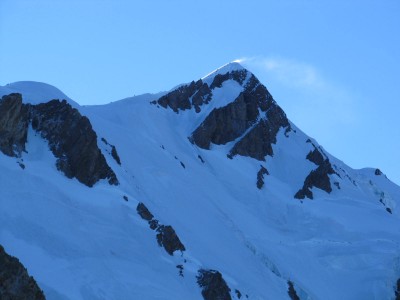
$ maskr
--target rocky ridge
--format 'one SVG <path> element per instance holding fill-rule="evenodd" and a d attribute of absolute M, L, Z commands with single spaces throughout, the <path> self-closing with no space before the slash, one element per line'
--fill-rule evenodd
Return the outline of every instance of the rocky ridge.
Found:
<path fill-rule="evenodd" d="M 2 246 L 0 244 L 0 298 L 3 300 L 44 300 L 45 298 L 44 294 L 37 284 L 33 277 L 29 276 L 29 275 L 26 269 L 20 262 L 18 259 L 7 254 Z"/>
<path fill-rule="evenodd" d="M 329 194 L 332 190 L 329 175 L 335 174 L 339 176 L 334 170 L 328 158 L 323 154 L 322 150 L 317 148 L 309 139 L 307 142 L 312 144 L 314 150 L 309 152 L 305 158 L 318 166 L 315 170 L 312 170 L 306 178 L 303 187 L 295 194 L 295 198 L 299 199 L 303 199 L 306 197 L 313 200 L 313 194 L 311 190 L 314 187 L 318 188 L 325 191 Z"/>
<path fill-rule="evenodd" d="M 92 127 L 88 118 L 81 115 L 77 109 L 73 108 L 65 101 L 53 100 L 46 103 L 42 103 L 35 105 L 23 104 L 21 94 L 14 93 L 9 95 L 3 96 L 0 102 L 0 149 L 5 155 L 16 157 L 20 157 L 25 149 L 25 145 L 27 141 L 28 126 L 31 125 L 36 132 L 40 133 L 41 137 L 48 141 L 49 147 L 57 159 L 56 165 L 58 170 L 62 171 L 68 178 L 76 178 L 82 183 L 90 187 L 101 179 L 107 179 L 110 184 L 117 185 L 118 181 L 114 172 L 107 163 L 97 144 L 97 136 Z"/>

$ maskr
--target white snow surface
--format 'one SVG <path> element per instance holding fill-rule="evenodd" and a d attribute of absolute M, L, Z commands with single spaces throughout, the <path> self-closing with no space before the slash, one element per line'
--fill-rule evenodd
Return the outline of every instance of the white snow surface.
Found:
<path fill-rule="evenodd" d="M 204 82 L 211 83 L 215 76 L 219 74 L 223 75 L 229 72 L 236 71 L 245 70 L 245 68 L 239 63 L 235 61 L 233 61 L 222 66 L 211 72 L 202 78 L 201 78 Z"/>
<path fill-rule="evenodd" d="M 294 125 L 287 138 L 281 130 L 273 147 L 274 155 L 261 162 L 251 158 L 236 156 L 231 160 L 226 156 L 232 144 L 213 146 L 211 150 L 200 149 L 189 142 L 188 137 L 214 107 L 222 106 L 234 100 L 242 88 L 236 82 L 227 81 L 216 91 L 210 104 L 197 114 L 192 110 L 178 113 L 150 104 L 156 95 L 140 96 L 106 105 L 78 107 L 82 114 L 88 116 L 98 136 L 98 143 L 120 182 L 120 186 L 111 186 L 103 180 L 90 189 L 74 179 L 68 179 L 55 168 L 55 158 L 42 138 L 30 128 L 28 136 L 27 151 L 19 160 L 0 154 L 0 242 L 9 253 L 19 258 L 44 291 L 48 299 L 203 299 L 195 277 L 199 267 L 219 270 L 231 289 L 232 298 L 236 299 L 235 288 L 251 299 L 289 299 L 287 281 L 291 279 L 301 300 L 310 299 L 394 299 L 394 283 L 400 276 L 400 209 L 400 189 L 383 175 L 376 176 L 373 169 L 354 170 L 325 151 L 339 175 L 330 175 L 331 182 L 339 182 L 340 190 L 334 184 L 330 194 L 313 187 L 314 200 L 298 201 L 293 195 L 302 187 L 305 177 L 317 166 L 304 158 L 313 146 L 306 142 L 309 137 Z M 136 205 L 142 201 L 162 224 L 172 225 L 187 250 L 170 256 L 157 243 L 155 234 L 136 212 Z M 256 176 L 261 164 L 270 171 L 261 190 L 256 187 Z M 101 138 L 115 145 L 122 162 L 121 167 L 113 160 Z M 184 265 L 184 277 L 178 276 L 178 264 Z M 394 212 L 389 215 L 380 199 Z M 25 169 L 20 168 L 18 162 L 25 164 Z M 199 154 L 206 163 L 200 162 Z"/>
<path fill-rule="evenodd" d="M 79 107 L 79 104 L 74 101 L 57 88 L 51 85 L 44 83 L 32 81 L 18 81 L 20 82 L 9 83 L 4 86 L 0 86 L 0 100 L 3 95 L 7 95 L 13 93 L 21 93 L 23 97 L 23 102 L 28 103 L 35 104 L 47 102 L 55 99 L 62 100 L 66 100 L 75 108 Z"/>

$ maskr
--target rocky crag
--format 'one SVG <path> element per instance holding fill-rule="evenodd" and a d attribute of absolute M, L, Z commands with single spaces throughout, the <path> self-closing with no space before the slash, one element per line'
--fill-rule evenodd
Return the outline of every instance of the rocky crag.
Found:
<path fill-rule="evenodd" d="M 49 147 L 57 159 L 56 165 L 58 170 L 62 171 L 68 178 L 75 178 L 82 183 L 90 187 L 102 179 L 107 179 L 110 184 L 117 185 L 118 181 L 114 172 L 107 163 L 97 144 L 97 136 L 88 118 L 81 115 L 77 109 L 73 108 L 65 101 L 53 100 L 49 102 L 35 105 L 23 104 L 21 94 L 14 94 L 3 96 L 0 102 L 0 151 L 9 156 L 20 157 L 25 150 L 25 145 L 27 141 L 27 135 L 29 124 L 36 132 L 40 133 L 41 137 L 48 141 Z"/>

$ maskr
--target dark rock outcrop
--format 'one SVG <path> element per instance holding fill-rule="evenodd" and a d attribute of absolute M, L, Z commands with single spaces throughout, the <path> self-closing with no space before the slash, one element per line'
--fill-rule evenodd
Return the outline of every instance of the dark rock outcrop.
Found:
<path fill-rule="evenodd" d="M 163 247 L 167 252 L 168 254 L 173 255 L 174 252 L 179 250 L 180 251 L 185 251 L 185 247 L 184 246 L 181 242 L 174 229 L 170 226 L 159 225 L 157 229 L 157 240 L 159 245 Z"/>
<path fill-rule="evenodd" d="M 314 150 L 309 152 L 306 158 L 317 165 L 318 165 L 317 169 L 311 171 L 309 175 L 305 179 L 303 187 L 293 196 L 297 199 L 303 199 L 306 197 L 313 200 L 313 194 L 311 190 L 314 187 L 318 188 L 325 191 L 329 194 L 332 190 L 330 180 L 328 175 L 337 174 L 334 170 L 328 158 L 326 158 L 314 145 Z"/>
<path fill-rule="evenodd" d="M 398 279 L 396 283 L 395 292 L 395 300 L 400 300 L 400 279 Z"/>
<path fill-rule="evenodd" d="M 118 181 L 114 172 L 108 165 L 97 144 L 97 136 L 92 127 L 88 118 L 81 115 L 78 110 L 74 109 L 65 101 L 53 100 L 46 103 L 42 103 L 34 106 L 32 112 L 32 127 L 42 135 L 48 142 L 51 150 L 57 159 L 57 168 L 63 172 L 67 177 L 71 178 L 75 177 L 82 183 L 90 187 L 101 179 L 107 179 L 110 184 L 117 185 Z"/>
<path fill-rule="evenodd" d="M 374 175 L 380 176 L 378 175 L 382 175 L 382 171 L 380 169 L 376 169 L 374 173 L 376 174 Z"/>
<path fill-rule="evenodd" d="M 203 83 L 196 93 L 192 96 L 192 105 L 195 109 L 196 113 L 198 113 L 202 110 L 201 109 L 200 107 L 204 104 L 208 104 L 210 102 L 212 93 L 210 89 L 206 83 Z"/>
<path fill-rule="evenodd" d="M 314 150 L 309 152 L 305 158 L 312 162 L 319 166 L 319 165 L 323 164 L 325 159 L 324 158 L 320 151 L 316 148 Z"/>
<path fill-rule="evenodd" d="M 148 221 L 149 226 L 152 230 L 156 230 L 157 232 L 156 238 L 158 243 L 160 247 L 162 247 L 166 250 L 168 254 L 172 255 L 176 251 L 185 251 L 185 247 L 180 240 L 172 226 L 168 225 L 164 225 L 160 224 L 158 220 L 154 218 L 153 215 L 143 203 L 139 203 L 136 209 L 141 218 Z"/>
<path fill-rule="evenodd" d="M 223 107 L 214 109 L 210 113 L 196 130 L 192 134 L 189 139 L 192 143 L 204 149 L 210 149 L 211 143 L 219 145 L 228 143 L 237 139 L 241 138 L 233 147 L 228 156 L 231 158 L 236 155 L 248 156 L 260 160 L 265 160 L 266 155 L 273 155 L 272 144 L 276 142 L 276 136 L 280 128 L 285 127 L 290 130 L 290 125 L 286 116 L 282 109 L 277 105 L 268 91 L 258 80 L 254 75 L 251 75 L 243 90 L 234 101 Z M 230 73 L 223 75 L 217 75 L 215 78 L 211 88 L 221 86 L 222 82 L 228 78 L 232 79 Z M 237 81 L 242 84 L 247 75 L 247 71 L 243 70 Z"/>
<path fill-rule="evenodd" d="M 205 300 L 231 300 L 230 289 L 223 278 L 220 272 L 214 270 L 210 270 L 200 269 L 197 276 L 197 282 L 202 289 L 202 295 Z"/>
<path fill-rule="evenodd" d="M 112 156 L 116 162 L 120 165 L 121 165 L 121 161 L 116 149 L 117 148 L 113 145 L 110 146 L 112 147 L 111 154 Z"/>
<path fill-rule="evenodd" d="M 2 246 L 0 246 L 0 299 L 5 300 L 41 300 L 46 299 L 42 291 L 38 286 L 34 278 L 29 275 L 25 267 L 20 263 L 18 259 L 7 254 Z"/>
<path fill-rule="evenodd" d="M 272 144 L 276 144 L 276 137 L 279 130 L 281 127 L 291 128 L 285 114 L 280 107 L 274 104 L 270 104 L 272 105 L 266 113 L 266 118 L 261 120 L 238 142 L 234 146 L 231 150 L 229 156 L 231 157 L 235 155 L 248 156 L 261 161 L 265 161 L 265 155 L 273 156 Z"/>
<path fill-rule="evenodd" d="M 140 215 L 142 219 L 149 221 L 153 219 L 154 217 L 153 215 L 144 204 L 140 202 L 137 206 L 136 211 L 137 209 L 138 214 Z"/>
<path fill-rule="evenodd" d="M 310 172 L 310 173 L 306 178 L 302 189 L 301 189 L 295 194 L 295 198 L 299 199 L 303 199 L 306 197 L 313 200 L 313 194 L 311 190 L 312 187 L 316 187 L 329 193 L 332 191 L 330 180 L 328 175 L 334 174 L 335 173 L 330 165 L 331 164 L 324 163 L 314 170 Z"/>
<path fill-rule="evenodd" d="M 234 80 L 240 84 L 241 85 L 242 85 L 248 74 L 247 70 L 243 69 L 244 70 L 237 70 L 225 73 L 226 74 L 218 74 L 214 77 L 213 81 L 210 86 L 211 89 L 217 88 L 221 88 L 223 83 L 228 80 Z"/>
<path fill-rule="evenodd" d="M 101 140 L 103 143 L 111 148 L 111 151 L 108 151 L 106 152 L 110 153 L 114 160 L 120 165 L 121 165 L 121 161 L 119 156 L 118 154 L 115 146 L 109 143 L 108 143 L 106 139 L 102 137 Z"/>
<path fill-rule="evenodd" d="M 228 156 L 231 158 L 236 155 L 246 156 L 254 158 L 261 161 L 265 161 L 265 156 L 268 155 L 272 156 L 273 154 L 272 143 L 276 143 L 276 132 L 271 132 L 271 128 L 268 124 L 268 120 L 260 120 L 257 125 L 244 136 L 241 140 L 237 142 L 231 150 Z"/>
<path fill-rule="evenodd" d="M 202 82 L 202 80 L 198 80 L 197 82 L 192 81 L 190 84 L 181 86 L 180 87 L 165 95 L 155 102 L 165 108 L 170 107 L 174 112 L 178 113 L 179 110 L 185 110 L 190 109 L 193 107 L 195 108 L 196 112 L 200 112 L 200 106 L 207 103 L 211 100 L 211 91 L 207 84 Z"/>
<path fill-rule="evenodd" d="M 295 290 L 293 282 L 289 281 L 287 282 L 288 284 L 288 294 L 290 298 L 290 299 L 295 300 L 300 300 L 299 296 L 297 294 L 296 290 Z"/>
<path fill-rule="evenodd" d="M 182 264 L 177 265 L 176 267 L 179 271 L 179 276 L 184 277 L 183 270 L 184 272 L 184 268 Z"/>
<path fill-rule="evenodd" d="M 23 104 L 21 94 L 14 93 L 3 97 L 0 101 L 0 150 L 5 154 L 9 156 L 19 157 L 22 151 L 25 151 L 25 146 L 27 139 L 27 133 L 29 122 L 29 107 Z"/>
<path fill-rule="evenodd" d="M 53 100 L 49 102 L 35 105 L 23 104 L 21 94 L 11 94 L 7 96 L 3 96 L 0 102 L 0 150 L 5 154 L 11 156 L 19 157 L 24 150 L 27 139 L 27 132 L 30 122 L 33 129 L 40 133 L 42 137 L 48 141 L 49 147 L 57 159 L 56 165 L 58 170 L 62 171 L 67 177 L 71 178 L 75 177 L 82 183 L 90 187 L 101 179 L 107 179 L 110 184 L 117 185 L 118 181 L 114 172 L 108 165 L 97 144 L 97 136 L 92 127 L 88 118 L 81 115 L 77 109 L 73 108 L 65 101 Z"/>
<path fill-rule="evenodd" d="M 260 189 L 263 187 L 264 183 L 264 175 L 269 175 L 269 173 L 267 169 L 263 166 L 261 166 L 260 169 L 257 174 L 257 188 Z"/>
<path fill-rule="evenodd" d="M 210 144 L 213 143 L 219 145 L 232 141 L 241 136 L 248 128 L 254 124 L 258 116 L 258 111 L 257 104 L 246 93 L 241 93 L 233 102 L 224 107 L 213 109 L 211 112 L 202 123 L 192 134 L 190 140 L 202 149 L 210 149 Z"/>
<path fill-rule="evenodd" d="M 194 108 L 196 112 L 200 112 L 202 105 L 209 103 L 214 89 L 221 88 L 224 82 L 228 80 L 234 80 L 243 86 L 243 90 L 234 101 L 223 107 L 213 109 L 197 129 L 193 131 L 189 139 L 194 144 L 204 149 L 210 149 L 211 143 L 219 145 L 231 142 L 246 134 L 241 140 L 236 143 L 229 153 L 230 158 L 236 155 L 248 156 L 260 160 L 264 160 L 266 155 L 273 155 L 272 144 L 276 142 L 276 135 L 280 128 L 286 127 L 285 135 L 291 130 L 290 125 L 283 110 L 278 106 L 266 88 L 259 82 L 257 78 L 246 70 L 242 69 L 215 75 L 210 86 L 201 80 L 181 86 L 152 103 L 172 110 L 177 113 L 181 110 L 186 110 Z"/>

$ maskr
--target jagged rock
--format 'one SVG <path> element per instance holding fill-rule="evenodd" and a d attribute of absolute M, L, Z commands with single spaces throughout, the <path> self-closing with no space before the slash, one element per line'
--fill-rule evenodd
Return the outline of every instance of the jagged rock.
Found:
<path fill-rule="evenodd" d="M 220 272 L 214 270 L 210 270 L 200 269 L 197 276 L 197 282 L 202 289 L 202 295 L 205 300 L 231 300 L 230 289 L 223 278 Z"/>
<path fill-rule="evenodd" d="M 323 164 L 322 164 L 316 169 L 310 172 L 310 173 L 306 178 L 302 189 L 297 192 L 294 197 L 298 199 L 303 199 L 306 197 L 313 200 L 313 195 L 311 191 L 311 187 L 316 187 L 329 193 L 332 191 L 332 186 L 331 188 L 330 180 L 328 175 L 334 174 L 335 173 L 332 168 L 328 160 L 325 160 Z"/>
<path fill-rule="evenodd" d="M 398 279 L 396 283 L 395 292 L 395 300 L 400 300 L 400 279 Z"/>
<path fill-rule="evenodd" d="M 184 268 L 183 265 L 179 264 L 181 265 L 177 265 L 176 268 L 178 268 L 179 272 L 179 276 L 184 277 L 183 272 Z"/>
<path fill-rule="evenodd" d="M 276 144 L 276 135 L 281 127 L 285 127 L 289 128 L 289 123 L 284 113 L 279 106 L 273 106 L 267 113 L 267 119 L 261 119 L 241 140 L 236 143 L 229 153 L 229 157 L 233 157 L 235 155 L 248 156 L 264 162 L 266 155 L 273 156 L 272 144 Z"/>
<path fill-rule="evenodd" d="M 215 88 L 219 88 L 222 87 L 223 82 L 224 82 L 231 79 L 236 81 L 241 85 L 242 85 L 247 76 L 248 72 L 245 70 L 237 70 L 229 72 L 228 72 L 224 74 L 218 74 L 214 77 L 213 81 L 210 86 L 211 90 Z"/>
<path fill-rule="evenodd" d="M 207 84 L 202 82 L 202 80 L 198 80 L 197 82 L 192 81 L 189 85 L 184 85 L 169 93 L 161 97 L 157 102 L 160 105 L 165 108 L 170 107 L 174 112 L 178 113 L 179 110 L 191 109 L 194 105 L 196 112 L 200 112 L 200 106 L 207 103 L 211 100 L 211 91 Z"/>
<path fill-rule="evenodd" d="M 157 229 L 159 225 L 159 221 L 155 219 L 153 219 L 149 221 L 148 220 L 149 226 L 152 230 L 156 230 Z"/>
<path fill-rule="evenodd" d="M 209 87 L 206 83 L 203 83 L 203 84 L 198 90 L 192 97 L 192 105 L 194 106 L 196 113 L 198 113 L 202 110 L 201 109 L 200 107 L 204 104 L 208 104 L 210 102 L 212 93 Z"/>
<path fill-rule="evenodd" d="M 378 175 L 382 175 L 382 171 L 380 169 L 376 169 L 375 171 L 375 175 L 380 176 Z"/>
<path fill-rule="evenodd" d="M 118 154 L 115 146 L 111 144 L 108 143 L 106 139 L 102 137 L 101 140 L 102 142 L 106 144 L 106 145 L 111 147 L 111 155 L 118 164 L 121 165 L 121 163 L 120 158 Z"/>
<path fill-rule="evenodd" d="M 316 163 L 314 164 L 319 165 L 323 164 L 324 160 L 324 158 L 323 156 L 317 148 L 314 148 L 314 150 L 309 152 L 307 156 L 306 155 L 306 159 L 311 160 L 309 161 Z"/>
<path fill-rule="evenodd" d="M 227 156 L 231 158 L 236 155 L 248 156 L 260 160 L 265 160 L 265 155 L 273 155 L 272 144 L 276 142 L 276 135 L 281 127 L 291 128 L 283 110 L 277 105 L 268 91 L 258 80 L 254 75 L 251 75 L 243 91 L 234 101 L 223 107 L 212 110 L 198 128 L 194 131 L 189 139 L 191 142 L 204 149 L 210 149 L 211 143 L 219 145 L 233 141 L 239 138 L 246 133 L 233 147 Z M 211 88 L 220 87 L 223 81 L 233 78 L 232 72 L 222 75 L 218 75 L 215 77 Z M 247 75 L 247 71 L 239 71 L 242 73 L 235 73 L 238 77 L 237 81 L 242 84 Z"/>
<path fill-rule="evenodd" d="M 148 221 L 150 229 L 158 231 L 156 236 L 158 244 L 166 250 L 168 254 L 172 255 L 176 250 L 185 251 L 185 247 L 180 240 L 172 226 L 159 224 L 159 221 L 155 219 L 153 215 L 147 208 L 143 203 L 139 203 L 136 209 L 138 213 L 144 220 Z"/>
<path fill-rule="evenodd" d="M 22 151 L 25 151 L 25 146 L 27 139 L 27 131 L 29 123 L 29 106 L 23 104 L 21 94 L 14 93 L 12 94 L 3 96 L 0 102 L 0 150 L 5 154 L 9 156 L 19 157 Z"/>
<path fill-rule="evenodd" d="M 317 169 L 311 171 L 309 175 L 305 179 L 303 187 L 293 196 L 297 199 L 303 199 L 306 197 L 313 200 L 313 194 L 311 188 L 315 187 L 325 191 L 329 194 L 332 190 L 330 180 L 328 175 L 337 174 L 334 170 L 328 158 L 325 158 L 326 156 L 320 152 L 313 143 L 314 150 L 309 152 L 305 158 L 318 165 Z M 339 188 L 341 187 L 338 182 L 334 184 Z M 308 138 L 307 143 L 312 143 Z"/>
<path fill-rule="evenodd" d="M 0 299 L 5 300 L 41 300 L 46 299 L 42 291 L 38 286 L 34 278 L 29 275 L 25 267 L 20 263 L 18 259 L 7 254 L 2 246 L 0 244 Z"/>
<path fill-rule="evenodd" d="M 288 283 L 288 293 L 289 297 L 293 300 L 300 300 L 299 296 L 298 296 L 293 284 L 294 283 L 290 281 L 286 282 Z"/>
<path fill-rule="evenodd" d="M 137 209 L 138 214 L 142 217 L 142 219 L 149 221 L 151 221 L 154 217 L 153 215 L 144 204 L 140 202 L 137 206 L 136 211 Z"/>
<path fill-rule="evenodd" d="M 57 168 L 63 172 L 67 177 L 71 178 L 75 177 L 82 183 L 90 187 L 101 179 L 108 179 L 109 183 L 114 185 L 118 185 L 118 181 L 114 172 L 108 165 L 97 144 L 97 136 L 93 129 L 88 119 L 80 114 L 79 111 L 71 107 L 66 101 L 53 100 L 46 103 L 42 103 L 34 106 L 32 112 L 32 126 L 36 131 L 40 132 L 42 137 L 48 141 L 50 149 L 57 158 Z"/>
<path fill-rule="evenodd" d="M 224 107 L 213 109 L 211 112 L 202 123 L 192 134 L 191 139 L 190 137 L 191 142 L 204 149 L 210 149 L 210 144 L 212 143 L 220 145 L 234 140 L 243 134 L 250 126 L 254 124 L 258 116 L 258 110 L 257 105 L 249 96 L 242 92 L 233 102 Z"/>
<path fill-rule="evenodd" d="M 42 103 L 37 105 L 23 104 L 21 94 L 11 94 L 7 96 L 3 96 L 0 102 L 0 150 L 5 154 L 11 156 L 20 156 L 21 152 L 25 150 L 25 144 L 27 140 L 27 130 L 31 119 L 33 129 L 41 133 L 41 136 L 47 140 L 50 148 L 57 159 L 57 168 L 70 178 L 76 177 L 82 183 L 90 187 L 101 179 L 108 179 L 109 183 L 117 185 L 118 181 L 114 172 L 107 164 L 105 159 L 97 145 L 97 137 L 91 126 L 90 121 L 73 108 L 65 101 L 53 100 L 47 103 Z"/>
<path fill-rule="evenodd" d="M 242 295 L 240 291 L 237 289 L 235 289 L 235 292 L 239 300 L 240 298 L 241 300 Z"/>
<path fill-rule="evenodd" d="M 163 247 L 164 247 L 168 254 L 173 255 L 174 252 L 178 250 L 183 251 L 185 251 L 185 247 L 184 247 L 172 226 L 166 225 L 168 226 L 160 225 L 157 229 L 158 234 L 157 235 L 157 240 L 159 245 Z"/>
<path fill-rule="evenodd" d="M 113 145 L 110 146 L 112 147 L 111 154 L 112 156 L 116 162 L 120 165 L 121 165 L 121 161 L 116 149 L 117 148 Z"/>
<path fill-rule="evenodd" d="M 265 167 L 261 166 L 260 169 L 257 174 L 257 188 L 260 189 L 263 187 L 264 183 L 264 175 L 269 175 L 269 173 L 268 171 Z"/>

